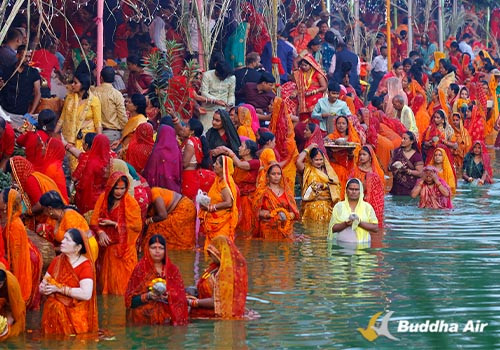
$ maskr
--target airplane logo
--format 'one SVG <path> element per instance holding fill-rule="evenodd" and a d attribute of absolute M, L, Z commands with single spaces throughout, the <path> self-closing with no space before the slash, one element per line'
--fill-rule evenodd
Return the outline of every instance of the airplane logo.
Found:
<path fill-rule="evenodd" d="M 376 326 L 377 319 L 381 316 L 383 312 L 379 312 L 372 316 L 369 321 L 368 325 L 366 329 L 360 328 L 356 328 L 362 335 L 366 339 L 370 341 L 374 341 L 376 339 L 380 336 L 384 336 L 393 341 L 398 341 L 399 339 L 393 336 L 389 331 L 388 324 L 392 315 L 395 311 L 389 311 L 382 319 L 382 320 L 378 326 Z"/>

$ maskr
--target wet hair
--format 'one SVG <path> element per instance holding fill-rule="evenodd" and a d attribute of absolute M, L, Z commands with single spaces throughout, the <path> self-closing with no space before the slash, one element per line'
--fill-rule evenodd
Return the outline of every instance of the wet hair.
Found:
<path fill-rule="evenodd" d="M 259 131 L 259 138 L 258 143 L 261 147 L 265 146 L 268 142 L 273 140 L 275 139 L 275 135 L 271 132 L 266 131 L 262 132 Z"/>
<path fill-rule="evenodd" d="M 233 75 L 233 71 L 231 67 L 228 62 L 222 61 L 220 61 L 215 64 L 215 73 L 218 78 L 222 80 L 224 80 L 229 77 Z"/>
<path fill-rule="evenodd" d="M 192 118 L 188 122 L 189 127 L 194 133 L 194 135 L 200 139 L 202 146 L 203 158 L 201 163 L 201 167 L 205 169 L 211 169 L 211 161 L 209 145 L 207 140 L 203 133 L 204 130 L 203 125 L 198 119 Z"/>
<path fill-rule="evenodd" d="M 316 147 L 312 149 L 311 150 L 309 154 L 311 160 L 315 158 L 318 154 L 322 154 L 320 155 L 324 156 L 323 152 L 318 148 Z"/>
<path fill-rule="evenodd" d="M 340 85 L 335 81 L 330 81 L 328 84 L 328 91 L 331 92 L 337 92 L 339 93 L 341 89 L 340 90 Z"/>
<path fill-rule="evenodd" d="M 41 205 L 45 207 L 49 207 L 55 209 L 63 209 L 67 208 L 58 192 L 54 190 L 52 190 L 45 193 L 41 196 L 39 201 Z"/>
<path fill-rule="evenodd" d="M 137 113 L 145 115 L 146 113 L 147 102 L 145 96 L 141 94 L 133 94 L 131 97 L 131 101 L 137 109 Z"/>
<path fill-rule="evenodd" d="M 279 164 L 275 163 L 275 164 L 270 165 L 267 171 L 266 175 L 269 176 L 273 168 L 278 167 L 282 172 L 281 166 Z"/>
<path fill-rule="evenodd" d="M 82 99 L 87 99 L 89 96 L 89 91 L 91 84 L 91 78 L 90 74 L 82 72 L 77 72 L 79 73 L 76 73 L 74 78 L 75 78 L 80 82 L 81 86 L 81 88 L 84 92 L 82 96 Z"/>
<path fill-rule="evenodd" d="M 275 83 L 276 81 L 274 77 L 271 73 L 267 72 L 262 72 L 260 77 L 258 83 L 266 82 L 267 83 Z"/>
<path fill-rule="evenodd" d="M 114 191 L 117 185 L 120 181 L 123 181 L 125 183 L 126 187 L 126 189 L 128 189 L 129 183 L 127 176 L 124 175 L 119 178 L 118 178 L 116 182 L 113 186 L 111 191 L 109 192 L 107 200 L 108 208 L 108 212 L 112 210 L 111 209 L 113 206 L 115 202 L 114 193 Z"/>
<path fill-rule="evenodd" d="M 453 83 L 449 85 L 450 89 L 454 92 L 455 95 L 459 93 L 460 89 L 459 85 L 454 83 Z"/>
<path fill-rule="evenodd" d="M 109 66 L 104 66 L 101 72 L 101 76 L 104 82 L 107 83 L 113 83 L 115 78 L 115 72 L 113 68 Z"/>
<path fill-rule="evenodd" d="M 50 109 L 44 109 L 39 113 L 38 118 L 38 120 L 37 129 L 46 131 L 51 132 L 55 131 L 57 117 L 54 111 Z"/>
<path fill-rule="evenodd" d="M 83 240 L 81 231 L 75 228 L 72 228 L 67 231 L 66 231 L 70 236 L 73 241 L 76 245 L 81 245 L 80 251 L 78 252 L 81 256 L 81 254 L 85 254 L 87 253 L 85 245 Z"/>
<path fill-rule="evenodd" d="M 244 142 L 246 147 L 250 152 L 250 154 L 253 159 L 257 159 L 258 158 L 256 153 L 258 149 L 258 147 L 257 143 L 251 140 L 245 140 L 245 142 Z"/>
<path fill-rule="evenodd" d="M 412 143 L 412 149 L 418 151 L 418 148 L 416 138 L 414 133 L 408 130 L 403 133 L 404 134 L 408 135 L 409 138 Z"/>
<path fill-rule="evenodd" d="M 84 142 L 89 148 L 89 150 L 92 146 L 94 140 L 98 133 L 90 132 L 86 134 L 84 138 Z"/>

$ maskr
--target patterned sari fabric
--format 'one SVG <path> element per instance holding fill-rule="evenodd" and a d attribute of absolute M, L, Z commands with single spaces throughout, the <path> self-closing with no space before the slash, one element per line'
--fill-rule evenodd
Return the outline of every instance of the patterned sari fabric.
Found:
<path fill-rule="evenodd" d="M 153 149 L 154 144 L 153 135 L 154 131 L 152 125 L 149 123 L 141 123 L 137 128 L 135 132 L 131 138 L 128 148 L 125 154 L 124 160 L 128 163 L 133 166 L 138 173 L 142 173 L 150 156 Z"/>
<path fill-rule="evenodd" d="M 438 176 L 446 182 L 452 193 L 452 194 L 456 194 L 457 181 L 454 167 L 452 165 L 448 157 L 445 149 L 439 147 L 434 150 L 431 156 L 428 160 L 428 165 L 435 167 L 438 169 Z M 441 152 L 443 159 L 442 168 L 440 171 L 436 166 L 435 157 L 436 152 Z"/>
<path fill-rule="evenodd" d="M 184 325 L 188 323 L 188 310 L 184 288 L 184 284 L 177 266 L 172 263 L 170 259 L 166 256 L 161 275 L 157 273 L 148 248 L 143 251 L 145 255 L 135 267 L 130 278 L 125 295 L 125 305 L 127 309 L 126 313 L 127 323 L 133 324 L 154 325 L 161 325 L 170 324 L 175 326 L 180 325 Z M 149 292 L 150 283 L 157 278 L 165 278 L 168 298 L 168 303 L 156 301 L 150 301 L 133 309 L 132 305 L 132 297 Z M 167 249 L 164 250 L 166 255 Z"/>
<path fill-rule="evenodd" d="M 245 307 L 248 288 L 248 283 L 247 264 L 243 256 L 235 245 L 228 237 L 223 236 L 219 236 L 213 239 L 207 250 L 219 260 L 219 263 L 211 263 L 209 267 L 205 270 L 197 284 L 197 288 L 199 293 L 199 299 L 213 298 L 214 302 L 214 309 L 195 308 L 191 309 L 191 318 L 208 317 L 213 317 L 225 319 L 242 319 L 245 313 Z"/>
<path fill-rule="evenodd" d="M 43 157 L 43 164 L 40 172 L 44 174 L 53 180 L 57 185 L 63 197 L 67 199 L 68 197 L 67 189 L 66 184 L 66 180 L 63 169 L 63 163 L 65 155 L 65 151 L 63 143 L 59 139 L 51 138 L 48 142 L 46 148 L 45 153 Z"/>
<path fill-rule="evenodd" d="M 472 140 L 479 140 L 484 142 L 485 138 L 485 118 L 481 114 L 477 105 L 474 105 L 471 114 L 471 118 L 465 119 L 464 124 L 465 128 L 467 129 Z"/>
<path fill-rule="evenodd" d="M 222 190 L 226 188 L 229 190 L 232 200 L 232 207 L 211 212 L 200 208 L 199 216 L 201 223 L 201 228 L 205 235 L 205 251 L 213 238 L 220 236 L 225 236 L 234 241 L 235 232 L 239 217 L 239 191 L 233 179 L 234 168 L 232 159 L 226 156 L 222 156 L 223 166 L 223 177 L 216 176 L 213 184 L 208 193 L 210 199 L 210 204 L 214 205 L 223 202 Z"/>
<path fill-rule="evenodd" d="M 164 236 L 167 243 L 168 250 L 174 250 L 193 249 L 195 246 L 195 225 L 197 212 L 194 202 L 186 197 L 182 197 L 175 207 L 168 214 L 166 219 L 161 221 L 152 223 L 148 226 L 146 234 L 143 240 L 143 251 L 147 250 L 146 246 L 149 238 L 156 234 Z M 166 208 L 168 209 L 175 197 L 173 192 L 169 190 L 156 187 L 151 188 L 152 196 L 152 202 L 154 208 L 154 203 L 158 198 L 162 198 Z"/>
<path fill-rule="evenodd" d="M 445 120 L 444 126 L 438 127 L 433 121 L 429 126 L 425 132 L 422 138 L 422 147 L 425 152 L 425 158 L 427 162 L 428 162 L 437 147 L 442 148 L 446 151 L 449 159 L 453 162 L 453 157 L 450 148 L 443 143 L 443 141 L 456 142 L 455 135 L 453 128 Z M 424 148 L 423 142 L 431 142 L 432 144 L 430 147 Z"/>
<path fill-rule="evenodd" d="M 88 269 L 86 274 L 81 279 L 91 278 L 93 282 L 93 290 L 91 298 L 87 301 L 75 299 L 59 293 L 54 293 L 46 297 L 43 309 L 41 328 L 43 334 L 66 335 L 70 335 L 88 333 L 97 333 L 98 327 L 98 317 L 96 285 L 96 275 L 94 264 L 86 233 L 80 232 L 87 253 L 83 254 L 88 260 L 73 268 L 66 254 L 62 254 L 54 258 L 49 267 L 47 274 L 49 274 L 54 283 L 49 283 L 58 285 L 67 286 L 71 288 L 79 288 L 80 284 L 80 278 L 79 275 L 82 269 Z"/>
<path fill-rule="evenodd" d="M 340 183 L 336 173 L 331 166 L 326 156 L 323 154 L 324 168 L 320 169 L 313 166 L 309 155 L 307 155 L 303 174 L 302 193 L 301 216 L 303 222 L 307 221 L 316 222 L 324 222 L 329 220 L 331 215 L 331 211 L 333 207 L 340 199 Z M 321 186 L 320 190 L 315 189 L 319 186 Z"/>
<path fill-rule="evenodd" d="M 40 252 L 28 237 L 26 229 L 20 217 L 22 209 L 20 194 L 16 190 L 11 189 L 8 196 L 6 224 L 2 229 L 2 235 L 5 241 L 4 250 L 2 256 L 6 256 L 8 265 L 10 270 L 18 280 L 21 290 L 21 294 L 24 301 L 27 306 L 32 309 L 38 309 L 39 305 L 40 297 L 38 289 L 38 284 L 40 279 L 43 262 Z"/>
<path fill-rule="evenodd" d="M 304 148 L 306 148 L 310 145 L 314 143 L 318 146 L 318 147 L 323 153 L 325 155 L 327 154 L 326 149 L 324 145 L 324 139 L 321 130 L 318 126 L 316 126 L 309 139 L 306 140 Z"/>
<path fill-rule="evenodd" d="M 204 192 L 208 192 L 210 189 L 215 179 L 215 173 L 210 170 L 201 168 L 203 157 L 202 142 L 198 137 L 192 136 L 185 142 L 189 141 L 193 144 L 195 157 L 197 164 L 197 169 L 184 169 L 182 173 L 182 194 L 192 200 L 195 200 L 198 190 L 200 189 Z"/>
<path fill-rule="evenodd" d="M 443 178 L 439 178 L 440 183 L 449 191 L 449 196 L 445 197 L 439 190 L 438 186 L 434 182 L 431 184 L 427 184 L 423 179 L 419 179 L 416 184 L 416 186 L 421 186 L 419 208 L 444 209 L 451 209 L 453 208 L 451 200 L 451 189 Z M 432 166 L 426 166 L 423 171 L 431 171 L 438 175 L 438 170 Z"/>
<path fill-rule="evenodd" d="M 8 329 L 7 333 L 1 336 L 0 337 L 0 343 L 11 337 L 14 337 L 24 332 L 26 321 L 26 308 L 24 299 L 23 299 L 20 285 L 16 277 L 7 269 L 3 263 L 0 263 L 0 268 L 6 275 L 6 281 L 2 289 L 6 289 L 6 295 L 0 298 L 0 315 L 6 318 L 9 314 L 13 318 L 14 322 Z"/>
<path fill-rule="evenodd" d="M 72 175 L 74 181 L 76 182 L 75 187 L 75 203 L 81 213 L 84 214 L 94 209 L 95 204 L 99 196 L 105 189 L 106 182 L 109 175 L 111 160 L 112 160 L 109 140 L 105 135 L 101 134 L 95 137 L 90 151 L 81 154 L 79 158 L 79 163 Z"/>
<path fill-rule="evenodd" d="M 321 67 L 315 60 L 311 54 L 308 54 L 301 59 L 307 61 L 311 67 L 308 72 L 304 72 L 299 68 L 293 72 L 294 80 L 297 88 L 298 108 L 299 114 L 305 114 L 309 117 L 319 99 L 323 97 L 324 92 L 319 92 L 312 95 L 306 96 L 306 93 L 320 88 L 320 77 L 327 81 L 326 76 Z"/>
<path fill-rule="evenodd" d="M 276 141 L 276 150 L 279 155 L 280 163 L 286 160 L 286 164 L 283 167 L 283 175 L 288 182 L 289 186 L 294 187 L 296 174 L 296 161 L 298 157 L 298 153 L 297 146 L 295 142 L 295 133 L 293 124 L 283 101 L 280 97 L 276 97 L 273 104 L 271 120 L 269 126 L 270 131 L 275 135 Z"/>
<path fill-rule="evenodd" d="M 111 244 L 106 247 L 100 247 L 99 256 L 97 264 L 100 287 L 102 294 L 111 294 L 124 295 L 129 278 L 137 262 L 136 242 L 142 229 L 141 211 L 137 202 L 131 195 L 127 193 L 116 203 L 114 208 L 108 208 L 108 199 L 114 187 L 126 174 L 115 172 L 110 177 L 107 182 L 105 191 L 99 197 L 95 206 L 90 222 L 90 228 L 97 233 L 101 231 L 105 232 L 111 240 Z M 101 219 L 108 219 L 118 223 L 118 227 L 100 225 Z"/>
<path fill-rule="evenodd" d="M 255 142 L 256 141 L 256 137 L 254 132 L 252 128 L 252 118 L 249 109 L 245 107 L 241 106 L 239 108 L 238 106 L 238 111 L 237 115 L 239 122 L 240 125 L 237 130 L 239 136 L 243 136 L 246 137 Z"/>
<path fill-rule="evenodd" d="M 466 154 L 470 148 L 472 142 L 468 130 L 464 127 L 461 117 L 460 119 L 460 123 L 458 128 L 453 124 L 452 120 L 449 121 L 454 131 L 455 138 L 458 145 L 457 149 L 452 150 L 454 164 L 457 170 L 462 168 L 463 160 Z"/>
<path fill-rule="evenodd" d="M 293 240 L 293 222 L 299 220 L 299 212 L 297 207 L 292 189 L 282 173 L 280 186 L 283 190 L 282 195 L 278 197 L 270 188 L 267 173 L 270 167 L 276 165 L 276 163 L 272 163 L 265 168 L 264 175 L 259 177 L 253 203 L 254 213 L 255 217 L 259 218 L 259 227 L 258 231 L 254 233 L 254 237 L 269 240 Z M 264 219 L 259 217 L 260 210 L 269 210 L 272 218 Z M 286 220 L 280 220 L 280 213 L 286 214 Z M 293 213 L 293 218 L 289 215 Z"/>
<path fill-rule="evenodd" d="M 41 173 L 34 171 L 32 164 L 24 158 L 19 156 L 15 156 L 9 159 L 12 170 L 13 179 L 19 186 L 20 194 L 28 213 L 31 214 L 32 206 L 39 202 L 40 196 L 49 191 L 56 190 L 60 195 L 66 205 L 68 202 L 67 197 L 64 197 L 57 185 L 51 178 Z"/>

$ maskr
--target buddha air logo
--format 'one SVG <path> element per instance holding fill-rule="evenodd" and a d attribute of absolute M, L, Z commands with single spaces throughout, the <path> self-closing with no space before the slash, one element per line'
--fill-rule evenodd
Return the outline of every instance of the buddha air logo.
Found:
<path fill-rule="evenodd" d="M 417 322 L 413 323 L 407 320 L 398 320 L 397 333 L 456 333 L 460 332 L 465 333 L 483 333 L 485 328 L 489 324 L 478 320 L 468 320 L 462 327 L 457 323 L 449 323 L 443 320 L 425 320 L 425 322 Z M 366 328 L 359 328 L 357 329 L 365 339 L 372 341 L 376 340 L 379 336 L 384 336 L 389 339 L 395 341 L 400 340 L 392 335 L 389 330 L 389 322 L 394 311 L 388 311 L 382 318 L 381 322 L 377 322 L 378 318 L 384 313 L 380 311 L 371 317 Z"/>

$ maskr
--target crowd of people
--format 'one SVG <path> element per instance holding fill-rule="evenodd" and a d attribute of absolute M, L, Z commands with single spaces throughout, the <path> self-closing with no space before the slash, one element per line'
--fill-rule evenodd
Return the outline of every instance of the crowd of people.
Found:
<path fill-rule="evenodd" d="M 416 38 L 414 51 L 409 52 L 404 20 L 390 39 L 380 33 L 371 65 L 355 54 L 339 22 L 324 11 L 304 22 L 279 24 L 277 57 L 271 55 L 270 38 L 257 11 L 245 2 L 243 26 L 224 37 L 224 52 L 215 52 L 206 71 L 197 70 L 188 80 L 182 73 L 185 57 L 195 57 L 198 44 L 188 43 L 173 29 L 174 8 L 167 6 L 159 11 L 148 29 L 128 21 L 119 26 L 113 48 L 108 46 L 98 85 L 92 39 L 93 22 L 84 19 L 93 15 L 83 8 L 76 29 L 82 32 L 79 42 L 42 37 L 26 47 L 26 20 L 10 28 L 0 52 L 2 75 L 0 95 L 0 169 L 11 176 L 13 185 L 0 192 L 0 294 L 5 301 L 0 306 L 0 314 L 8 320 L 0 340 L 24 332 L 26 311 L 42 308 L 41 333 L 67 335 L 97 332 L 97 295 L 124 295 L 128 324 L 186 324 L 189 318 L 245 318 L 253 314 L 245 308 L 248 281 L 246 261 L 234 243 L 236 239 L 295 241 L 294 223 L 329 226 L 325 237 L 348 243 L 368 243 L 384 224 L 384 199 L 390 188 L 390 195 L 418 197 L 420 208 L 450 209 L 460 179 L 473 186 L 491 184 L 493 175 L 486 144 L 500 127 L 498 103 L 500 99 L 500 64 L 469 30 L 448 41 L 445 52 L 437 52 L 436 45 L 426 34 Z M 151 52 L 165 51 L 166 39 L 185 45 L 171 58 L 173 75 L 168 90 L 168 115 L 161 116 L 152 76 L 144 70 L 144 57 Z M 196 250 L 200 244 L 212 261 L 194 287 L 185 288 L 180 272 L 167 255 L 168 250 Z M 31 229 L 52 245 L 56 255 L 42 278 L 43 256 L 27 235 Z M 279 66 L 279 82 L 271 72 L 273 64 Z M 385 40 L 394 40 L 390 53 Z M 388 54 L 392 59 L 392 69 L 387 68 Z"/>

